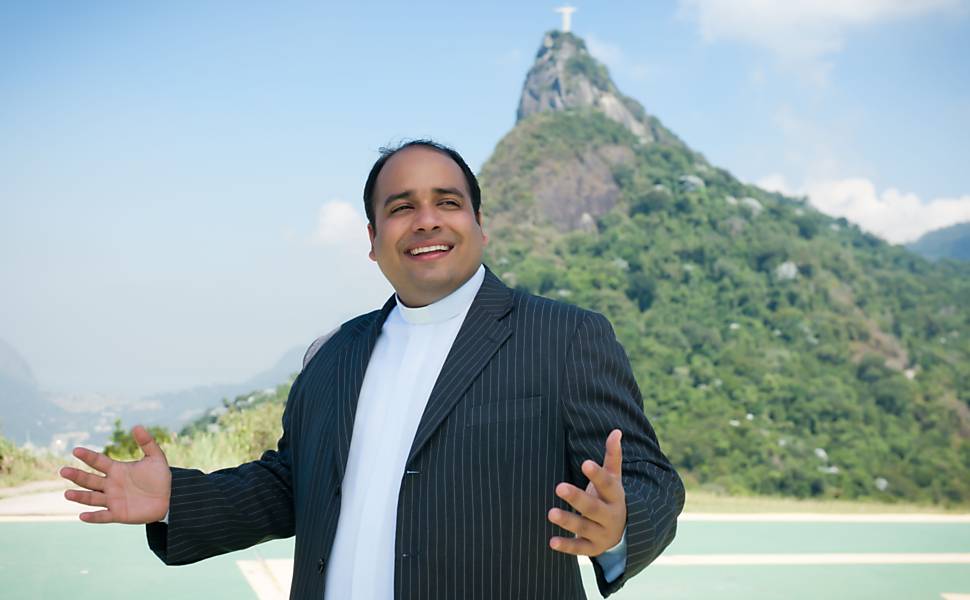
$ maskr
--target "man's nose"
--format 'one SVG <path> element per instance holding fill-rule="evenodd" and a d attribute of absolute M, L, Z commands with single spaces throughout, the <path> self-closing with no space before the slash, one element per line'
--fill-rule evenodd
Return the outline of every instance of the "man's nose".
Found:
<path fill-rule="evenodd" d="M 430 231 L 436 229 L 440 229 L 441 218 L 439 212 L 434 205 L 419 205 L 415 210 L 416 212 L 414 217 L 413 226 L 416 231 Z"/>

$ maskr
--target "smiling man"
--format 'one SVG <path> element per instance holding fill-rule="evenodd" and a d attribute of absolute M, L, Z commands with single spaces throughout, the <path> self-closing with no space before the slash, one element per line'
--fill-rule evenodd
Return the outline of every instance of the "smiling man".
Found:
<path fill-rule="evenodd" d="M 382 151 L 364 186 L 371 255 L 396 291 L 381 309 L 357 317 L 311 345 L 287 402 L 279 447 L 253 462 L 209 474 L 168 466 L 162 451 L 141 426 L 132 431 L 147 456 L 128 464 L 79 448 L 74 454 L 106 475 L 101 477 L 65 467 L 61 474 L 87 489 L 66 492 L 69 499 L 105 509 L 81 515 L 88 522 L 146 523 L 150 548 L 167 564 L 185 564 L 275 538 L 297 536 L 291 597 L 323 599 L 584 599 L 576 555 L 591 556 L 601 594 L 609 595 L 654 560 L 673 538 L 684 498 L 683 484 L 658 446 L 625 354 L 606 319 L 599 314 L 506 288 L 481 262 L 488 239 L 482 228 L 480 189 L 474 175 L 456 151 L 424 139 Z"/>
<path fill-rule="evenodd" d="M 467 183 L 463 168 L 446 151 L 422 144 L 413 144 L 393 153 L 387 153 L 373 168 L 365 186 L 365 206 L 371 243 L 370 258 L 376 261 L 404 304 L 410 306 L 426 306 L 448 295 L 469 280 L 482 263 L 482 253 L 488 239 L 481 226 L 480 193 L 477 182 Z"/>

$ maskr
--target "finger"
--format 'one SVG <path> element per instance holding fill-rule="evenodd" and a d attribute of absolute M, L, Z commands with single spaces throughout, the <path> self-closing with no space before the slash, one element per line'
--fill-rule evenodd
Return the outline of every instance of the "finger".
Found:
<path fill-rule="evenodd" d="M 67 490 L 65 493 L 65 498 L 71 501 L 91 506 L 107 507 L 107 498 L 105 494 L 98 492 L 75 490 Z"/>
<path fill-rule="evenodd" d="M 614 429 L 609 435 L 606 442 L 606 453 L 604 459 L 603 467 L 614 476 L 620 477 L 622 472 L 622 451 L 621 446 L 622 432 L 618 429 Z"/>
<path fill-rule="evenodd" d="M 164 458 L 163 452 L 151 434 L 141 425 L 136 425 L 132 430 L 132 437 L 139 445 L 145 456 L 155 458 Z"/>
<path fill-rule="evenodd" d="M 601 500 L 582 490 L 568 483 L 560 483 L 556 489 L 556 495 L 564 500 L 571 506 L 584 516 L 597 522 L 602 522 L 605 512 L 605 505 Z"/>
<path fill-rule="evenodd" d="M 596 541 L 605 536 L 605 528 L 601 525 L 592 520 L 561 509 L 554 508 L 549 511 L 548 516 L 549 521 L 573 533 L 578 537 Z"/>
<path fill-rule="evenodd" d="M 583 463 L 582 468 L 583 473 L 595 487 L 598 495 L 604 502 L 611 503 L 617 502 L 623 498 L 623 493 L 622 484 L 619 479 L 604 468 L 599 466 L 593 460 L 588 460 Z"/>
<path fill-rule="evenodd" d="M 73 455 L 89 466 L 103 473 L 107 474 L 111 467 L 114 461 L 103 454 L 81 447 L 76 447 L 73 452 Z"/>
<path fill-rule="evenodd" d="M 110 523 L 117 522 L 110 510 L 99 510 L 101 511 L 87 512 L 80 513 L 79 517 L 82 521 L 90 523 Z"/>
<path fill-rule="evenodd" d="M 105 478 L 82 470 L 69 467 L 63 467 L 60 472 L 61 476 L 84 488 L 95 491 L 104 491 Z"/>
<path fill-rule="evenodd" d="M 567 538 L 555 536 L 551 538 L 549 544 L 552 549 L 563 553 L 577 555 L 594 556 L 599 554 L 598 548 L 589 540 L 582 538 Z"/>

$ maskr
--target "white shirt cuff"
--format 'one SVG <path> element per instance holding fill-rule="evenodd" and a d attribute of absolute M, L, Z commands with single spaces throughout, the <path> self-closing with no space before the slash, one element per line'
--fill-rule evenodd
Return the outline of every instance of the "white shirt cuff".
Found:
<path fill-rule="evenodd" d="M 625 570 L 627 554 L 626 529 L 625 527 L 620 541 L 613 547 L 592 559 L 597 561 L 603 570 L 604 577 L 607 582 L 612 582 L 619 578 Z"/>

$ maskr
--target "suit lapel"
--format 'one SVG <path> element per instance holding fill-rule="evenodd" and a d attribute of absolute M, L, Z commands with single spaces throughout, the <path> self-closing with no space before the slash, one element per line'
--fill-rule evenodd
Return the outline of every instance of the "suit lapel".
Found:
<path fill-rule="evenodd" d="M 475 378 L 502 344 L 512 333 L 507 323 L 500 320 L 511 310 L 511 291 L 486 267 L 484 280 L 466 316 L 435 383 L 416 433 L 408 458 L 408 464 L 423 447 L 448 415 Z"/>
<path fill-rule="evenodd" d="M 486 267 L 485 278 L 463 322 L 432 391 L 418 427 L 409 455 L 408 462 L 420 451 L 494 353 L 511 334 L 511 330 L 501 320 L 511 308 L 511 291 Z M 341 356 L 336 371 L 339 383 L 336 387 L 338 404 L 336 439 L 337 481 L 342 481 L 349 454 L 359 396 L 365 374 L 375 345 L 387 317 L 396 304 L 393 294 L 374 318 L 361 324 Z"/>
<path fill-rule="evenodd" d="M 349 453 L 359 395 L 370 358 L 387 316 L 396 304 L 393 294 L 378 313 L 368 322 L 362 323 L 360 327 L 342 355 L 335 371 L 339 382 L 336 396 L 339 403 L 337 409 L 337 481 L 342 481 Z"/>

